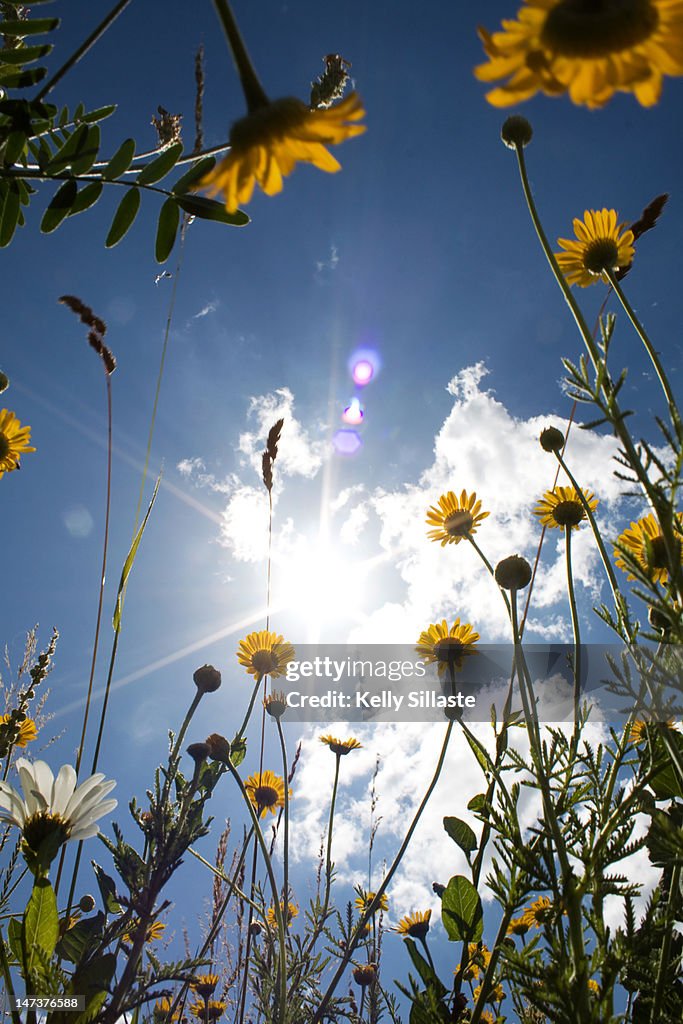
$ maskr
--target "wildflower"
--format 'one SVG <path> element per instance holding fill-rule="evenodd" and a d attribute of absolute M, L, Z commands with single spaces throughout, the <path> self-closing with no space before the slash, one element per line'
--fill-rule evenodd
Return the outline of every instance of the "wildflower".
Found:
<path fill-rule="evenodd" d="M 478 29 L 489 61 L 475 69 L 475 76 L 485 82 L 505 81 L 486 95 L 492 106 L 504 107 L 526 100 L 540 91 L 551 97 L 568 93 L 574 104 L 596 108 L 604 106 L 617 91 L 632 92 L 642 106 L 652 106 L 659 101 L 663 75 L 683 75 L 683 24 L 679 0 L 622 0 L 618 2 L 596 2 L 592 0 L 525 0 L 516 20 L 504 20 L 501 30 L 492 34 L 482 28 Z"/>
<path fill-rule="evenodd" d="M 528 907 L 524 911 L 520 919 L 531 927 L 539 928 L 548 920 L 551 915 L 553 908 L 552 901 L 547 897 L 541 896 Z"/>
<path fill-rule="evenodd" d="M 206 1000 L 212 995 L 220 979 L 218 974 L 209 973 L 197 975 L 195 979 L 190 985 L 191 989 Z"/>
<path fill-rule="evenodd" d="M 426 524 L 435 528 L 427 532 L 431 541 L 440 541 L 442 547 L 449 543 L 458 544 L 464 538 L 476 532 L 478 526 L 490 513 L 481 511 L 481 501 L 477 500 L 476 491 L 469 495 L 464 489 L 458 498 L 452 490 L 440 497 L 436 506 L 431 506 L 427 513 Z"/>
<path fill-rule="evenodd" d="M 0 412 L 0 478 L 6 473 L 20 468 L 20 456 L 27 452 L 33 452 L 37 449 L 29 445 L 31 428 L 27 426 L 22 427 L 20 422 L 13 412 L 3 408 Z"/>
<path fill-rule="evenodd" d="M 100 830 L 95 821 L 115 808 L 118 801 L 104 798 L 116 785 L 115 781 L 106 779 L 101 773 L 94 774 L 77 786 L 76 771 L 69 765 L 62 766 L 56 779 L 46 762 L 38 761 L 32 764 L 22 757 L 16 762 L 24 797 L 8 783 L 0 781 L 0 819 L 21 829 L 23 836 L 23 852 L 32 871 L 45 871 L 61 845 L 69 841 L 80 840 L 96 835 Z"/>
<path fill-rule="evenodd" d="M 450 628 L 445 618 L 441 623 L 431 624 L 427 630 L 421 633 L 416 646 L 416 652 L 427 662 L 437 662 L 439 675 L 443 675 L 451 665 L 460 669 L 466 656 L 474 654 L 474 646 L 479 639 L 479 635 L 473 628 L 470 623 L 461 623 L 458 617 Z"/>
<path fill-rule="evenodd" d="M 167 926 L 162 921 L 155 921 L 149 924 L 145 933 L 145 943 L 151 943 L 161 939 Z M 131 923 L 130 930 L 122 936 L 122 941 L 130 945 L 134 943 L 136 935 L 140 922 L 136 920 Z"/>
<path fill-rule="evenodd" d="M 207 1019 L 212 1022 L 219 1020 L 224 1013 L 227 1007 L 226 1002 L 215 1000 L 206 1000 L 200 1003 L 195 1003 L 190 1006 L 190 1012 L 201 1021 L 206 1021 Z"/>
<path fill-rule="evenodd" d="M 588 986 L 592 993 L 598 996 L 600 992 L 600 988 L 599 984 L 596 980 L 591 978 L 592 979 L 588 979 Z"/>
<path fill-rule="evenodd" d="M 483 1010 L 480 1017 L 480 1021 L 484 1024 L 495 1024 L 495 1019 L 491 1011 L 487 1010 Z"/>
<path fill-rule="evenodd" d="M 395 929 L 398 934 L 408 937 L 424 940 L 430 928 L 431 908 L 423 912 L 418 911 L 401 919 Z"/>
<path fill-rule="evenodd" d="M 367 963 L 369 964 L 355 966 L 353 972 L 353 977 L 357 984 L 362 987 L 366 987 L 374 983 L 377 975 L 377 966 L 373 963 Z"/>
<path fill-rule="evenodd" d="M 493 986 L 489 991 L 486 997 L 486 1002 L 500 1002 L 504 997 L 504 991 L 502 986 L 500 983 Z M 482 989 L 481 985 L 475 988 L 473 992 L 473 998 L 475 1002 L 478 1002 Z"/>
<path fill-rule="evenodd" d="M 670 718 L 665 721 L 659 722 L 651 720 L 647 721 L 639 719 L 635 720 L 632 724 L 629 731 L 629 739 L 634 744 L 638 744 L 643 743 L 647 739 L 648 729 L 659 728 L 677 731 L 677 724 L 673 718 Z"/>
<path fill-rule="evenodd" d="M 230 150 L 227 156 L 201 179 L 197 187 L 208 191 L 211 197 L 221 193 L 228 212 L 234 213 L 240 205 L 250 201 L 256 182 L 269 197 L 282 191 L 282 179 L 293 171 L 297 163 L 306 162 L 326 172 L 334 173 L 341 169 L 341 165 L 325 146 L 337 144 L 365 132 L 366 126 L 353 123 L 364 117 L 365 113 L 360 99 L 355 92 L 339 103 L 327 109 L 311 109 L 297 98 L 285 98 L 270 102 L 266 100 L 233 124 L 229 136 Z"/>
<path fill-rule="evenodd" d="M 285 928 L 289 926 L 294 918 L 299 915 L 299 909 L 297 905 L 291 902 L 287 902 L 285 911 L 285 902 L 281 899 L 280 906 L 283 915 Z M 266 922 L 273 928 L 277 928 L 277 921 L 274 906 L 270 906 L 266 913 Z"/>
<path fill-rule="evenodd" d="M 500 588 L 512 591 L 523 589 L 530 583 L 532 574 L 531 567 L 527 560 L 518 555 L 512 555 L 498 562 L 495 569 L 494 577 Z"/>
<path fill-rule="evenodd" d="M 665 584 L 669 578 L 665 542 L 659 524 L 653 513 L 648 514 L 630 525 L 618 538 L 617 544 L 625 548 L 646 574 L 656 583 Z M 678 547 L 678 555 L 683 565 L 683 515 L 675 514 L 673 528 Z M 630 581 L 635 578 L 618 547 L 615 547 L 615 559 L 617 566 L 627 572 L 627 577 Z"/>
<path fill-rule="evenodd" d="M 468 943 L 468 962 L 462 978 L 467 981 L 478 979 L 481 970 L 486 970 L 491 958 L 491 954 L 487 946 L 483 943 Z"/>
<path fill-rule="evenodd" d="M 523 917 L 520 917 L 511 919 L 506 932 L 507 935 L 518 935 L 523 936 L 528 932 L 530 925 Z"/>
<path fill-rule="evenodd" d="M 253 675 L 258 682 L 266 675 L 277 677 L 284 675 L 288 663 L 294 658 L 294 649 L 290 643 L 284 641 L 282 636 L 269 631 L 264 630 L 248 634 L 244 640 L 240 641 L 237 656 L 240 663 L 246 670 L 248 674 Z"/>
<path fill-rule="evenodd" d="M 350 737 L 345 740 L 341 740 L 329 734 L 320 737 L 320 742 L 328 746 L 333 753 L 339 756 L 348 755 L 353 749 L 359 749 L 363 746 L 356 738 Z"/>
<path fill-rule="evenodd" d="M 259 817 L 264 817 L 268 811 L 275 814 L 278 808 L 284 807 L 285 795 L 285 784 L 283 779 L 269 770 L 251 775 L 245 782 L 245 787 L 247 794 Z"/>
<path fill-rule="evenodd" d="M 534 510 L 534 514 L 539 518 L 542 525 L 551 528 L 566 529 L 564 528 L 578 529 L 581 522 L 586 519 L 586 514 L 578 492 L 572 487 L 557 486 L 547 491 Z M 593 513 L 599 502 L 591 492 L 582 490 L 582 496 Z"/>
<path fill-rule="evenodd" d="M 599 280 L 609 283 L 607 271 L 627 267 L 632 263 L 635 252 L 633 245 L 634 233 L 622 223 L 618 224 L 616 210 L 604 208 L 600 211 L 586 209 L 583 221 L 575 217 L 573 223 L 575 239 L 558 238 L 558 244 L 566 251 L 555 254 L 559 266 L 569 284 L 577 284 L 582 287 L 590 286 Z"/>
<path fill-rule="evenodd" d="M 285 712 L 288 706 L 286 693 L 280 691 L 272 691 L 271 694 L 267 695 L 263 701 L 265 709 L 271 717 L 279 720 Z"/>
<path fill-rule="evenodd" d="M 360 890 L 359 894 L 354 902 L 356 907 L 362 914 L 365 913 L 375 899 L 376 893 L 372 891 L 368 892 Z M 387 912 L 389 908 L 388 899 L 385 893 L 383 892 L 375 909 Z"/>
<path fill-rule="evenodd" d="M 13 745 L 23 748 L 29 743 L 36 739 L 37 735 L 37 727 L 33 719 L 26 717 L 22 722 L 13 723 L 11 714 L 0 715 L 0 726 L 7 724 L 13 724 L 18 731 Z"/>
<path fill-rule="evenodd" d="M 220 688 L 221 684 L 221 673 L 211 665 L 206 664 L 194 672 L 193 676 L 193 680 L 199 692 L 202 694 L 214 692 Z"/>
<path fill-rule="evenodd" d="M 162 1024 L 168 1020 L 168 1016 L 171 1010 L 172 1003 L 168 997 L 163 997 L 155 1002 L 153 1010 L 153 1014 L 154 1020 Z M 180 1014 L 177 1009 L 172 1015 L 170 1019 L 173 1022 L 180 1020 Z"/>

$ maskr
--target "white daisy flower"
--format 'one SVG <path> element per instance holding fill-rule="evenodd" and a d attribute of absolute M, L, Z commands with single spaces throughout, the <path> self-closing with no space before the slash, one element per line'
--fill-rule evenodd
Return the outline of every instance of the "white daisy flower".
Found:
<path fill-rule="evenodd" d="M 48 765 L 40 760 L 32 763 L 21 757 L 16 763 L 24 796 L 8 783 L 0 781 L 0 820 L 15 825 L 22 830 L 24 841 L 29 848 L 36 850 L 47 835 L 61 832 L 57 845 L 73 840 L 81 840 L 97 835 L 99 828 L 95 821 L 118 806 L 115 799 L 104 799 L 117 783 L 113 780 L 106 780 L 102 773 L 94 774 L 77 786 L 77 774 L 71 765 L 62 766 L 56 779 Z"/>

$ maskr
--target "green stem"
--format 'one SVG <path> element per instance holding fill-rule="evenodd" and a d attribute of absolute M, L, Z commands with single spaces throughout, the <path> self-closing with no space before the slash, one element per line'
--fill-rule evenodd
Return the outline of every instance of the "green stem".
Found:
<path fill-rule="evenodd" d="M 657 1024 L 662 1018 L 662 1007 L 665 985 L 671 983 L 671 973 L 669 966 L 671 955 L 672 932 L 676 913 L 681 877 L 681 867 L 679 863 L 672 868 L 666 912 L 666 928 L 662 943 L 658 968 L 655 991 L 650 1017 L 650 1024 Z M 677 894 L 673 898 L 672 894 Z"/>
<path fill-rule="evenodd" d="M 239 789 L 251 818 L 254 831 L 255 838 L 261 850 L 272 891 L 279 940 L 280 954 L 278 965 L 279 996 L 278 1017 L 280 1024 L 284 1024 L 286 1016 L 287 1006 L 286 1001 L 287 991 L 286 946 L 284 921 L 279 896 L 279 892 L 267 846 L 260 828 L 258 819 L 252 803 L 245 789 L 243 782 L 232 762 L 228 759 L 227 766 Z"/>
<path fill-rule="evenodd" d="M 252 713 L 257 693 L 263 677 L 259 677 L 253 689 L 249 704 L 242 724 L 235 737 L 235 741 L 241 740 L 245 732 Z"/>
<path fill-rule="evenodd" d="M 333 826 L 341 758 L 341 754 L 335 754 L 335 771 L 329 815 L 326 854 L 325 885 L 325 893 L 322 912 L 321 913 L 321 926 L 323 925 L 328 910 L 331 887 L 332 862 L 331 857 Z"/>
<path fill-rule="evenodd" d="M 227 0 L 214 0 L 214 6 L 227 39 L 250 113 L 269 104 L 269 100 L 260 82 L 250 59 L 232 11 Z"/>
<path fill-rule="evenodd" d="M 284 791 L 284 839 L 283 862 L 283 893 L 286 911 L 288 914 L 289 886 L 289 807 L 289 791 L 288 778 L 289 772 L 285 741 L 280 719 L 276 719 L 281 750 L 283 769 Z"/>
<path fill-rule="evenodd" d="M 669 409 L 671 420 L 679 442 L 683 440 L 683 423 L 670 385 L 665 371 L 662 365 L 657 352 L 627 299 L 618 280 L 614 270 L 606 270 L 613 289 L 647 352 L 665 396 Z"/>
<path fill-rule="evenodd" d="M 15 999 L 16 997 L 8 961 L 5 952 L 5 947 L 4 938 L 0 932 L 0 962 L 7 992 L 10 998 L 10 1010 L 13 1024 L 22 1024 L 22 1019 L 19 1011 L 15 1006 Z"/>
<path fill-rule="evenodd" d="M 574 720 L 574 729 L 571 748 L 574 755 L 578 745 L 578 737 L 580 718 L 581 679 L 581 651 L 580 628 L 576 600 L 571 560 L 571 540 L 572 526 L 568 524 L 565 528 L 565 544 L 567 585 L 574 640 L 574 654 L 573 663 L 574 685 L 573 710 Z"/>
<path fill-rule="evenodd" d="M 381 898 L 399 866 L 441 773 L 454 723 L 449 721 L 434 774 L 409 828 L 389 870 L 377 891 L 374 898 L 362 914 L 348 945 L 310 1023 L 317 1024 L 322 1020 L 330 1000 L 341 978 L 362 935 L 365 925 L 379 907 Z"/>
<path fill-rule="evenodd" d="M 467 534 L 467 539 L 473 547 L 489 573 L 491 577 L 495 579 L 495 572 L 494 568 L 476 542 L 473 538 L 471 534 Z M 506 605 L 509 617 L 511 613 L 510 603 L 506 593 L 502 589 L 500 592 Z"/>
<path fill-rule="evenodd" d="M 127 7 L 131 0 L 119 0 L 103 20 L 39 91 L 35 98 L 34 102 L 42 100 L 68 72 L 94 45 L 108 29 L 123 10 Z"/>

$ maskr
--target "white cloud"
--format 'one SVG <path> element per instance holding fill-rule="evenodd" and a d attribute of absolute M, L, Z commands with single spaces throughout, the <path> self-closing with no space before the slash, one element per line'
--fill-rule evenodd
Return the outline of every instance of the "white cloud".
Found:
<path fill-rule="evenodd" d="M 195 314 L 192 317 L 192 319 L 197 319 L 202 318 L 208 315 L 213 313 L 217 310 L 219 305 L 218 301 L 213 300 L 209 302 L 204 306 Z"/>
<path fill-rule="evenodd" d="M 361 503 L 351 509 L 346 519 L 339 529 L 339 537 L 342 543 L 352 546 L 358 543 L 364 528 L 369 519 L 369 512 L 367 504 Z"/>
<path fill-rule="evenodd" d="M 231 494 L 239 485 L 240 481 L 234 474 L 230 474 L 222 480 L 217 478 L 214 474 L 206 472 L 206 467 L 203 459 L 199 457 L 181 459 L 175 466 L 182 477 L 193 482 L 195 486 L 208 489 L 218 493 Z"/>
<path fill-rule="evenodd" d="M 251 398 L 248 409 L 248 417 L 257 421 L 257 429 L 242 433 L 239 438 L 238 447 L 260 478 L 261 472 L 261 458 L 269 430 L 278 419 L 284 419 L 276 466 L 279 475 L 291 476 L 296 474 L 310 479 L 317 474 L 330 450 L 330 445 L 326 441 L 311 438 L 309 431 L 294 415 L 294 396 L 288 388 L 284 387 L 272 393 Z M 321 425 L 315 423 L 313 430 L 317 433 L 322 433 Z"/>
<path fill-rule="evenodd" d="M 337 267 L 339 263 L 339 252 L 337 247 L 333 242 L 330 246 L 329 255 L 326 260 L 317 260 L 315 264 L 316 272 L 316 276 L 319 277 L 326 271 L 333 272 Z"/>

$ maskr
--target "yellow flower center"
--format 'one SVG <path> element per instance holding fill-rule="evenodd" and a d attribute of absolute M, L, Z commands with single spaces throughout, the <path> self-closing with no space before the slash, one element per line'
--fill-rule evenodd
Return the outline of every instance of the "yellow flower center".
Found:
<path fill-rule="evenodd" d="M 583 508 L 579 502 L 570 500 L 560 502 L 552 509 L 552 515 L 556 522 L 560 526 L 577 526 L 584 518 L 584 512 Z"/>
<path fill-rule="evenodd" d="M 278 663 L 274 651 L 259 650 L 254 653 L 252 657 L 252 665 L 256 672 L 262 675 L 267 675 L 278 668 Z"/>
<path fill-rule="evenodd" d="M 275 141 L 283 139 L 294 129 L 298 128 L 306 119 L 309 111 L 301 101 L 295 98 L 284 98 L 253 110 L 250 114 L 234 123 L 230 133 L 230 142 L 232 147 L 245 149 L 257 145 L 269 146 Z"/>
<path fill-rule="evenodd" d="M 29 849 L 36 852 L 40 849 L 42 843 L 49 837 L 55 837 L 55 847 L 67 841 L 71 832 L 69 824 L 58 815 L 45 812 L 38 812 L 27 820 L 23 828 L 23 840 Z"/>
<path fill-rule="evenodd" d="M 462 537 L 471 531 L 474 522 L 472 514 L 466 510 L 459 510 L 446 518 L 444 522 L 444 530 L 451 536 Z"/>
<path fill-rule="evenodd" d="M 595 59 L 630 49 L 652 36 L 659 23 L 659 16 L 655 6 L 650 0 L 563 0 L 549 11 L 541 33 L 541 39 L 544 45 L 556 53 L 571 58 Z"/>
<path fill-rule="evenodd" d="M 584 268 L 591 273 L 598 275 L 609 269 L 617 269 L 619 257 L 617 244 L 613 239 L 600 238 L 588 244 L 583 259 Z"/>
<path fill-rule="evenodd" d="M 666 569 L 668 565 L 666 546 L 663 536 L 659 535 L 655 537 L 647 539 L 646 548 L 647 561 L 648 565 L 651 569 Z"/>
<path fill-rule="evenodd" d="M 263 808 L 272 807 L 278 802 L 279 794 L 275 788 L 268 786 L 260 786 L 255 789 L 254 793 L 256 801 L 259 807 Z"/>
<path fill-rule="evenodd" d="M 435 649 L 435 653 L 438 661 L 446 663 L 458 663 L 463 655 L 466 651 L 466 647 L 458 640 L 454 638 L 446 638 L 437 642 Z"/>
<path fill-rule="evenodd" d="M 9 454 L 10 450 L 10 445 L 9 441 L 4 433 L 0 431 L 0 462 Z"/>

